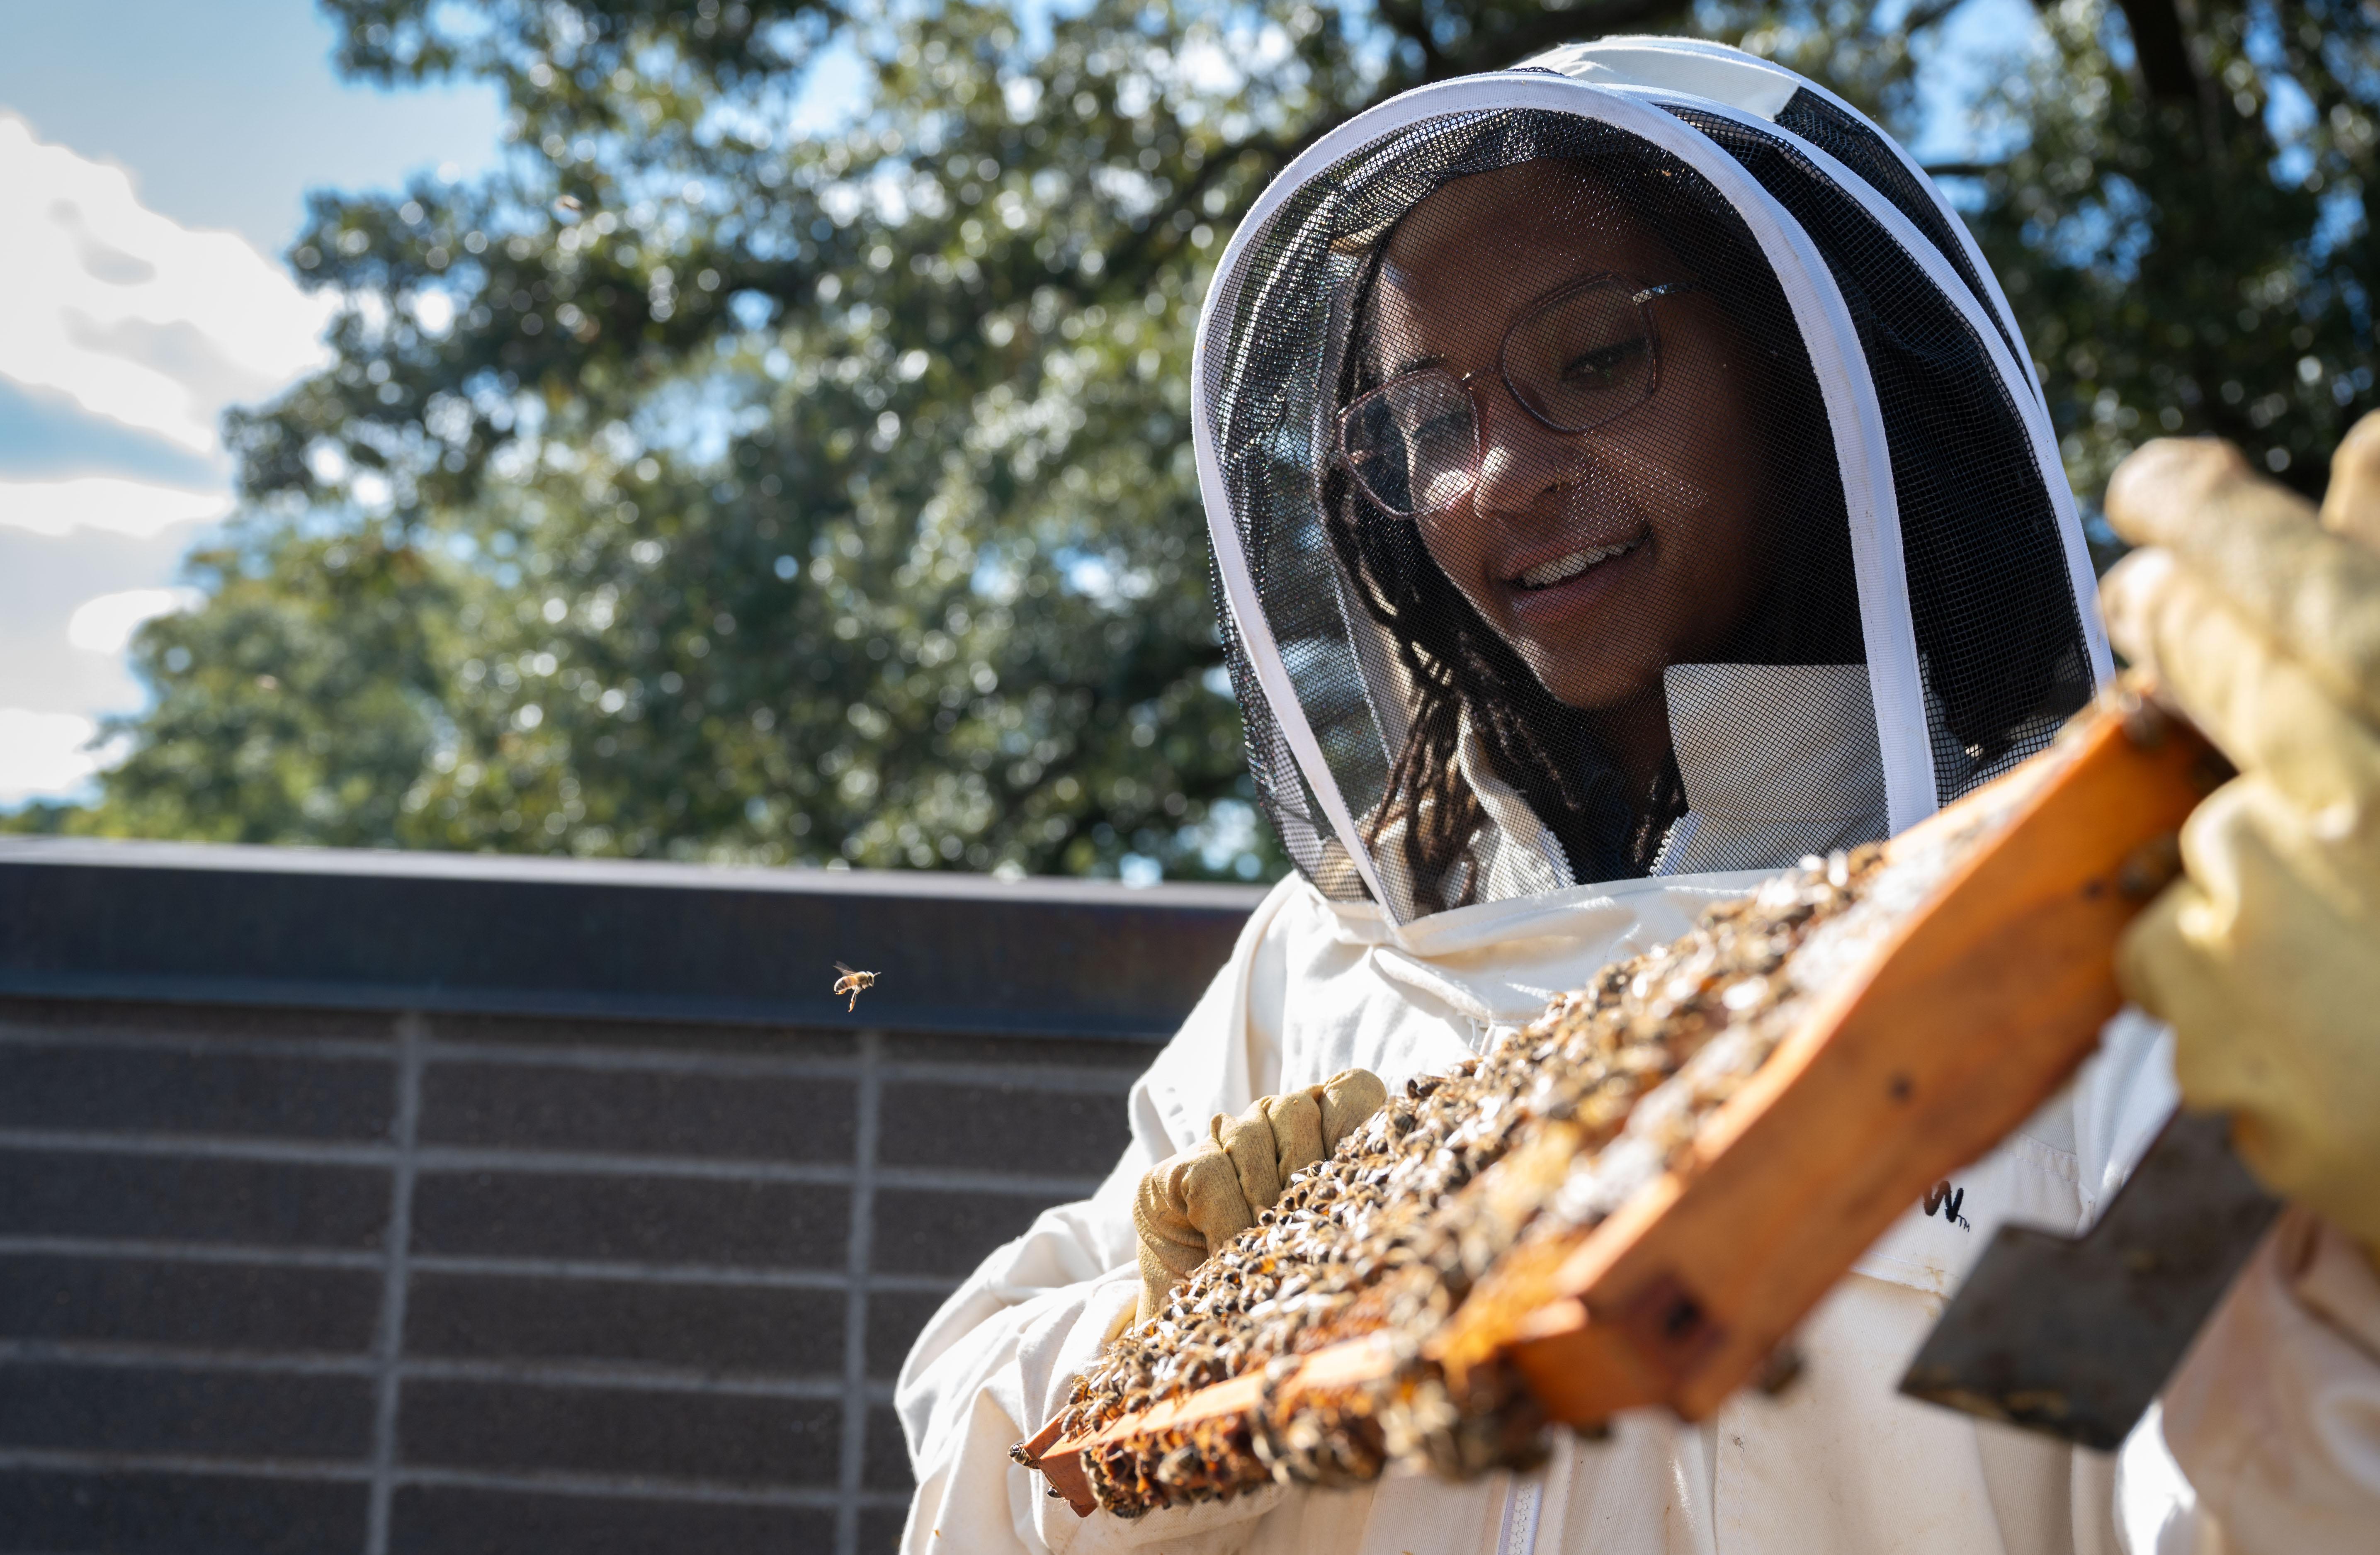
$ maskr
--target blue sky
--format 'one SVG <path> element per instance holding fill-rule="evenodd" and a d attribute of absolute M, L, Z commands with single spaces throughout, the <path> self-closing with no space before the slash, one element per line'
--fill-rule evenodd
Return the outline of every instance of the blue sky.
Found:
<path fill-rule="evenodd" d="M 8 47 L 0 53 L 0 106 L 28 120 L 43 139 L 133 170 L 144 204 L 185 225 L 234 230 L 270 253 L 294 234 L 309 188 L 393 186 L 412 171 L 451 161 L 466 170 L 487 166 L 496 142 L 500 108 L 493 91 L 476 86 L 385 93 L 339 80 L 330 65 L 334 30 L 310 0 L 0 0 Z"/>
<path fill-rule="evenodd" d="M 10 317 L 0 328 L 0 805 L 80 789 L 94 758 L 81 748 L 103 714 L 138 708 L 142 694 L 124 670 L 122 638 L 140 618 L 187 599 L 174 592 L 178 560 L 228 504 L 229 470 L 212 431 L 224 406 L 269 395 L 310 365 L 322 305 L 298 293 L 277 257 L 296 233 L 309 188 L 386 186 L 444 163 L 466 174 L 489 165 L 498 146 L 499 103 L 480 87 L 384 93 L 340 81 L 329 63 L 333 34 L 310 0 L 0 0 L 0 280 L 8 285 Z"/>
<path fill-rule="evenodd" d="M 101 717 L 140 708 L 143 693 L 125 669 L 124 639 L 143 618 L 191 602 L 177 584 L 178 561 L 230 507 L 230 469 L 215 431 L 225 407 L 266 399 L 318 364 L 327 300 L 299 293 L 279 256 L 297 232 L 308 189 L 387 188 L 431 169 L 468 178 L 496 160 L 501 108 L 492 90 L 467 85 L 383 92 L 339 79 L 331 64 L 333 30 L 310 0 L 0 0 L 0 293 L 9 300 L 0 318 L 0 807 L 85 793 L 101 754 L 87 748 Z M 1938 39 L 1936 102 L 1955 102 L 1982 84 L 1973 64 L 2037 27 L 2028 0 L 1967 0 Z M 796 121 L 820 124 L 859 90 L 855 60 L 824 63 Z M 1962 155 L 1961 117 L 1956 111 L 1929 115 L 1920 150 L 1933 158 Z"/>

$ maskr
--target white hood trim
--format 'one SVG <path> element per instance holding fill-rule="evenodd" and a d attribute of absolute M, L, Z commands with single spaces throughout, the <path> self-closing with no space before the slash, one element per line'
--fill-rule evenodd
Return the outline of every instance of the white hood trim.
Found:
<path fill-rule="evenodd" d="M 2051 502 L 2095 685 L 2104 686 L 2113 676 L 2112 656 L 2097 604 L 2095 574 L 2054 431 L 2032 372 L 2030 358 L 2019 365 L 1971 292 L 1937 249 L 1895 205 L 1825 150 L 1764 117 L 1720 101 L 1666 87 L 1616 86 L 1612 89 L 1682 104 L 1754 128 L 1791 147 L 1860 204 L 1958 310 L 2004 383 L 2034 383 L 2034 395 L 2011 395 L 2028 435 L 2034 460 Z M 1971 248 L 1973 239 L 1953 213 L 1951 226 Z M 1992 272 L 1974 255 L 1977 272 L 1988 279 Z M 2007 338 L 2022 339 L 2010 322 Z M 1921 184 L 1931 192 L 1935 187 L 1920 174 Z"/>
<path fill-rule="evenodd" d="M 1876 127 L 1866 114 L 1828 89 L 1774 62 L 1725 44 L 1707 40 L 1622 34 L 1552 50 L 1524 63 L 1565 70 L 1590 60 L 1612 71 L 1615 77 L 1633 72 L 1648 86 L 1662 86 L 1645 67 L 1647 56 L 1682 56 L 1703 66 L 1702 69 L 1682 68 L 1672 77 L 1676 90 L 1703 95 L 1773 120 L 1798 91 L 1806 91 L 1862 125 L 1876 128 L 1879 139 L 1931 202 L 1984 285 L 2010 342 L 2025 339 L 2005 294 L 1965 222 L 1945 198 L 1932 177 L 1895 138 Z M 2035 403 L 2046 405 L 2046 396 L 2029 353 L 2020 364 L 2022 381 L 2032 388 Z M 1767 77 L 1764 88 L 1707 91 L 1729 77 Z"/>
<path fill-rule="evenodd" d="M 1205 391 L 1219 329 L 1236 310 L 1245 254 L 1290 198 L 1322 172 L 1366 145 L 1428 118 L 1461 113 L 1536 110 L 1572 115 L 1624 129 L 1692 166 L 1734 205 L 1775 273 L 1806 345 L 1826 407 L 1843 483 L 1892 830 L 1897 833 L 1935 812 L 1938 806 L 1892 480 L 1881 415 L 1848 308 L 1815 245 L 1795 221 L 1730 156 L 1697 130 L 1643 100 L 1538 69 L 1465 77 L 1418 89 L 1348 120 L 1308 148 L 1269 184 L 1226 245 L 1205 303 L 1194 346 L 1193 381 L 1201 398 L 1193 418 L 1194 451 L 1225 603 L 1279 728 L 1315 797 L 1376 902 L 1391 901 L 1299 701 L 1260 601 L 1232 512 Z"/>

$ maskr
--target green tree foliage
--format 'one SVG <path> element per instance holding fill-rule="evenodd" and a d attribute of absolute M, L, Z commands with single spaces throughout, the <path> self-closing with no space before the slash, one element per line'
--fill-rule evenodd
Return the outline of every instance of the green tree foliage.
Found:
<path fill-rule="evenodd" d="M 2375 253 L 2365 204 L 2380 133 L 2380 15 L 2351 0 L 2281 5 L 2196 4 L 2191 27 L 2173 0 L 2067 0 L 2043 10 L 2047 42 L 1989 103 L 2009 155 L 1977 180 L 1972 218 L 2029 334 L 2077 492 L 2095 498 L 2115 464 L 2141 442 L 2168 432 L 2234 439 L 2281 478 L 2317 496 L 2327 480 L 2328 453 L 2354 419 L 2374 407 Z"/>
<path fill-rule="evenodd" d="M 354 299 L 334 328 L 335 367 L 230 427 L 251 515 L 225 547 L 197 559 L 208 605 L 146 629 L 137 662 L 158 693 L 87 829 L 224 838 L 1109 872 L 1135 853 L 1175 874 L 1271 872 L 1270 839 L 1251 823 L 1235 712 L 1220 673 L 1186 429 L 1189 328 L 1222 231 L 1297 146 L 1354 108 L 1425 78 L 1504 62 L 1601 16 L 1619 26 L 1676 9 L 1622 0 L 1563 18 L 1533 5 L 1406 6 L 1361 23 L 1313 6 L 1100 4 L 1028 41 L 1007 8 L 960 3 L 899 15 L 793 3 L 334 0 L 348 70 L 389 82 L 459 72 L 495 81 L 510 103 L 511 157 L 485 182 L 319 199 L 291 260 L 302 278 Z M 873 79 L 867 111 L 832 134 L 785 129 L 810 67 L 830 47 L 856 55 Z"/>
<path fill-rule="evenodd" d="M 1391 0 L 1343 11 L 1300 1 L 1092 5 L 1028 36 L 1011 10 L 978 5 L 850 10 L 799 0 L 325 0 L 345 29 L 344 67 L 383 82 L 462 74 L 494 81 L 510 105 L 508 159 L 485 180 L 319 198 L 290 261 L 302 279 L 345 296 L 332 369 L 229 425 L 247 501 L 244 519 L 192 565 L 209 602 L 143 628 L 135 661 L 156 692 L 94 809 L 27 815 L 18 824 L 160 836 L 1107 873 L 1146 860 L 1174 875 L 1273 873 L 1281 861 L 1250 813 L 1235 713 L 1220 672 L 1187 431 L 1190 326 L 1221 240 L 1269 177 L 1317 133 L 1415 82 L 1500 65 L 1572 37 L 1693 25 L 1788 61 L 1912 130 L 1914 44 L 1953 7 L 1743 0 Z M 2362 181 L 2373 141 L 2372 22 L 2342 0 L 2287 12 L 2200 4 L 2195 34 L 2160 0 L 2131 0 L 2148 50 L 2119 10 L 2073 0 L 2046 14 L 2049 42 L 1992 100 L 2005 157 L 1961 185 L 2037 346 L 2077 483 L 2090 492 L 2129 443 L 2160 427 L 2211 428 L 2285 454 L 2291 479 L 2318 480 L 2322 450 L 2372 387 Z M 848 125 L 788 129 L 820 61 L 859 62 L 867 104 Z"/>

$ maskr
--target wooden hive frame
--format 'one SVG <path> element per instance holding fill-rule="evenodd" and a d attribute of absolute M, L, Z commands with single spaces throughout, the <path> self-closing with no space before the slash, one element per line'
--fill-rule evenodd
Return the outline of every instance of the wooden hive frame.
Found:
<path fill-rule="evenodd" d="M 1521 1249 L 1492 1270 L 1423 1350 L 1458 1392 L 1483 1365 L 1510 1363 L 1554 1421 L 1593 1428 L 1621 1410 L 1659 1403 L 1697 1421 L 1749 1379 L 1850 1267 L 1930 1185 L 1988 1151 L 2049 1098 L 2095 1048 L 2100 1028 L 2120 1005 L 2111 952 L 2124 926 L 2178 870 L 2177 829 L 2227 770 L 2200 735 L 2128 690 L 2117 690 L 2077 719 L 2053 748 L 1895 841 L 1893 850 L 1926 844 L 1985 814 L 2006 809 L 1921 905 L 1823 997 L 1754 1076 L 1701 1127 L 1683 1160 L 1591 1230 Z M 1053 1420 L 1022 1452 L 1081 1516 L 1096 1510 L 1083 1455 L 1134 1438 L 1249 1415 L 1269 1387 L 1276 1410 L 1343 1399 L 1387 1376 L 1396 1363 L 1385 1335 L 1365 1335 L 1315 1352 L 1266 1378 L 1240 1376 L 1064 1440 Z"/>

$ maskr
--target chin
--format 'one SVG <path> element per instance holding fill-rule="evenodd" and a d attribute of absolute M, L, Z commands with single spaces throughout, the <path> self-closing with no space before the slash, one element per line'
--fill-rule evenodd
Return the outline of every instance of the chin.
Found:
<path fill-rule="evenodd" d="M 1534 662 L 1530 666 L 1549 694 L 1568 708 L 1585 712 L 1608 711 L 1633 702 L 1660 686 L 1660 667 L 1653 666 L 1621 674 L 1550 674 Z"/>

